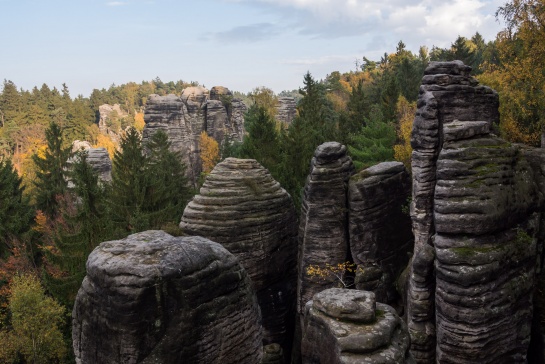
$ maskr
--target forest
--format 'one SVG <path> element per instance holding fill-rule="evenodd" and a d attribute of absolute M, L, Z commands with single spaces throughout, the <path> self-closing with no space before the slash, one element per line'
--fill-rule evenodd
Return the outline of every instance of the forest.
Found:
<path fill-rule="evenodd" d="M 151 81 L 133 82 L 92 91 L 90 97 L 72 96 L 66 83 L 60 90 L 44 84 L 31 90 L 19 89 L 14 81 L 4 80 L 0 96 L 0 343 L 0 362 L 12 363 L 73 362 L 71 350 L 70 315 L 76 294 L 85 275 L 85 263 L 90 252 L 101 242 L 120 238 L 139 231 L 161 229 L 176 236 L 184 233 L 177 227 L 184 208 L 197 190 L 188 183 L 180 156 L 170 150 L 167 135 L 160 132 L 144 144 L 141 135 L 144 125 L 143 114 L 149 94 L 181 94 L 183 89 L 199 83 L 179 81 L 164 82 L 157 78 Z M 242 99 L 248 106 L 245 122 L 246 135 L 242 143 L 201 139 L 203 170 L 205 175 L 218 162 L 226 157 L 253 158 L 265 166 L 299 206 L 310 159 L 316 147 L 326 141 L 339 141 L 347 146 L 356 168 L 362 169 L 382 161 L 399 160 L 410 168 L 410 135 L 423 71 L 430 61 L 460 60 L 471 66 L 478 81 L 496 90 L 500 98 L 500 123 L 495 132 L 508 141 L 536 146 L 541 144 L 545 118 L 545 10 L 543 6 L 528 6 L 527 1 L 510 1 L 495 14 L 507 25 L 494 40 L 485 40 L 478 32 L 469 38 L 459 36 L 446 48 L 421 46 L 417 54 L 408 50 L 402 41 L 379 59 L 373 60 L 363 57 L 356 62 L 356 70 L 344 73 L 333 71 L 322 80 L 316 80 L 309 71 L 303 76 L 301 89 L 276 93 L 265 87 L 258 87 L 246 94 L 235 91 L 233 96 Z M 96 147 L 106 147 L 113 159 L 112 183 L 102 183 L 87 162 L 85 152 L 71 152 L 74 140 L 84 140 Z M 276 105 L 279 96 L 291 96 L 297 99 L 297 115 L 289 126 L 275 121 Z M 107 125 L 119 138 L 101 132 L 98 127 L 99 107 L 104 104 L 119 104 L 123 112 Z"/>

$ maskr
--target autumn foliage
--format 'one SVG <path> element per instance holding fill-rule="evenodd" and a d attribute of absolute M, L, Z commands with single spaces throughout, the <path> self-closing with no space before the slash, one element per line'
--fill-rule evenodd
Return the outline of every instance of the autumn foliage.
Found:
<path fill-rule="evenodd" d="M 219 145 L 217 141 L 206 133 L 206 131 L 201 132 L 199 141 L 200 141 L 201 152 L 200 156 L 202 164 L 202 169 L 203 173 L 210 173 L 214 167 L 220 160 Z"/>

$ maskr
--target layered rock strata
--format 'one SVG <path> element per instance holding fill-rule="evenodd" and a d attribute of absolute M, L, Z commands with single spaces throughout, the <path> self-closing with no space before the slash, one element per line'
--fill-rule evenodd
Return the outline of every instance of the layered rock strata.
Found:
<path fill-rule="evenodd" d="M 322 277 L 308 275 L 308 267 L 315 266 L 325 269 L 327 264 L 335 266 L 349 260 L 348 225 L 348 203 L 347 199 L 348 181 L 354 170 L 352 162 L 346 151 L 346 147 L 336 142 L 327 142 L 317 147 L 311 162 L 310 173 L 307 179 L 304 192 L 299 229 L 299 249 L 297 303 L 298 314 L 302 314 L 306 303 L 317 293 L 327 288 L 337 287 L 339 283 L 334 276 Z"/>
<path fill-rule="evenodd" d="M 194 184 L 198 181 L 202 169 L 201 165 L 199 140 L 201 132 L 205 131 L 220 144 L 226 141 L 242 141 L 245 132 L 244 127 L 244 114 L 248 108 L 239 100 L 232 98 L 231 92 L 225 87 L 214 86 L 211 91 L 199 86 L 185 88 L 181 96 L 171 95 L 162 96 L 156 95 L 149 95 L 144 115 L 145 126 L 143 134 L 144 141 L 148 140 L 155 131 L 160 129 L 166 132 L 172 145 L 172 150 L 181 152 L 184 163 L 188 166 L 187 170 L 188 176 Z"/>
<path fill-rule="evenodd" d="M 383 162 L 360 172 L 351 177 L 349 184 L 349 221 L 350 249 L 354 263 L 358 265 L 356 277 L 356 288 L 374 292 L 378 302 L 401 306 L 400 297 L 395 285 L 396 281 L 408 263 L 413 247 L 413 238 L 408 206 L 411 188 L 410 177 L 402 162 Z"/>
<path fill-rule="evenodd" d="M 373 293 L 364 291 L 333 288 L 317 293 L 307 304 L 305 316 L 304 334 L 302 342 L 302 360 L 303 364 L 371 363 L 376 364 L 389 364 L 414 363 L 409 351 L 410 341 L 406 325 L 398 316 L 393 308 L 385 304 L 377 303 Z"/>
<path fill-rule="evenodd" d="M 87 264 L 87 274 L 78 293 L 73 312 L 73 343 L 76 363 L 245 363 L 252 364 L 259 363 L 262 357 L 261 331 L 259 309 L 250 279 L 236 258 L 220 245 L 202 237 L 173 237 L 162 231 L 148 231 L 128 236 L 123 240 L 104 242 L 90 254 Z"/>
<path fill-rule="evenodd" d="M 218 242 L 237 257 L 253 281 L 262 313 L 265 344 L 278 343 L 282 345 L 285 353 L 289 356 L 293 327 L 296 278 L 297 230 L 297 222 L 294 205 L 290 196 L 272 177 L 269 172 L 253 159 L 245 159 L 227 158 L 216 166 L 207 177 L 199 192 L 185 209 L 179 226 L 185 233 L 203 236 Z"/>
<path fill-rule="evenodd" d="M 411 212 L 415 237 L 415 249 L 410 272 L 408 302 L 408 325 L 411 336 L 413 357 L 420 363 L 526 363 L 532 313 L 532 288 L 534 283 L 537 252 L 536 239 L 542 219 L 543 197 L 539 189 L 543 182 L 543 154 L 530 153 L 520 146 L 512 145 L 493 135 L 491 131 L 498 122 L 498 94 L 490 89 L 481 85 L 469 75 L 471 69 L 459 61 L 449 62 L 431 62 L 423 77 L 411 141 L 414 150 L 412 156 L 413 188 Z"/>
<path fill-rule="evenodd" d="M 87 161 L 94 171 L 96 171 L 98 175 L 100 181 L 105 182 L 111 182 L 112 162 L 106 148 L 93 148 L 89 142 L 77 140 L 73 142 L 72 149 L 73 153 L 78 151 L 83 150 L 87 152 Z M 68 160 L 68 165 L 71 165 L 74 161 L 73 157 Z"/>
<path fill-rule="evenodd" d="M 276 116 L 276 120 L 285 124 L 285 125 L 289 125 L 294 119 L 296 115 L 296 103 L 294 97 L 278 97 L 278 104 L 276 109 L 277 113 Z"/>

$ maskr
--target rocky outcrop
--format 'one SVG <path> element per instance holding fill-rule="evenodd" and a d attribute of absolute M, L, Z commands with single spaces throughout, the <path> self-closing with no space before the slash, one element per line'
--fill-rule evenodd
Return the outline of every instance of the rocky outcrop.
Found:
<path fill-rule="evenodd" d="M 277 112 L 276 116 L 276 120 L 285 124 L 285 125 L 289 125 L 294 119 L 296 115 L 296 103 L 294 97 L 279 97 L 277 106 L 276 110 Z"/>
<path fill-rule="evenodd" d="M 118 130 L 114 127 L 115 122 L 120 119 L 127 117 L 129 115 L 123 110 L 122 110 L 119 104 L 110 105 L 108 104 L 104 104 L 99 106 L 99 115 L 98 126 L 101 133 L 108 135 L 118 142 L 119 137 L 117 134 Z"/>
<path fill-rule="evenodd" d="M 400 297 L 395 285 L 396 281 L 408 263 L 413 247 L 413 238 L 408 208 L 411 186 L 409 175 L 402 162 L 383 162 L 360 172 L 351 177 L 349 184 L 349 216 L 350 248 L 353 261 L 358 267 L 356 275 L 356 288 L 374 292 L 378 302 L 401 307 Z"/>
<path fill-rule="evenodd" d="M 161 231 L 148 231 L 132 235 L 122 240 L 101 243 L 90 255 L 87 264 L 87 274 L 78 293 L 73 312 L 73 345 L 77 363 L 245 363 L 252 364 L 259 363 L 262 357 L 261 332 L 259 321 L 259 309 L 249 277 L 236 258 L 220 245 L 201 237 L 173 237 Z"/>
<path fill-rule="evenodd" d="M 334 277 L 315 277 L 307 274 L 308 266 L 318 266 L 325 269 L 326 264 L 336 265 L 347 261 L 349 257 L 348 227 L 348 211 L 347 194 L 348 180 L 354 169 L 351 159 L 346 153 L 346 147 L 336 142 L 327 142 L 318 147 L 311 162 L 310 171 L 305 187 L 299 229 L 299 253 L 298 272 L 297 305 L 298 313 L 302 314 L 306 303 L 317 293 L 327 288 L 335 287 L 339 284 Z"/>
<path fill-rule="evenodd" d="M 144 141 L 148 140 L 155 131 L 160 129 L 166 132 L 172 145 L 172 150 L 181 152 L 184 163 L 188 166 L 187 170 L 188 178 L 196 185 L 202 170 L 200 156 L 200 148 L 199 141 L 200 135 L 204 130 L 220 144 L 225 141 L 227 137 L 231 141 L 242 141 L 244 134 L 244 114 L 247 108 L 240 100 L 232 98 L 232 94 L 227 88 L 216 86 L 210 91 L 200 86 L 185 88 L 181 96 L 171 95 L 162 96 L 156 95 L 149 96 L 144 115 L 145 126 L 143 134 Z"/>
<path fill-rule="evenodd" d="M 245 159 L 227 158 L 216 166 L 207 177 L 199 192 L 185 209 L 179 226 L 185 233 L 204 236 L 221 244 L 238 258 L 252 279 L 262 311 L 265 344 L 280 343 L 288 356 L 294 319 L 293 304 L 295 299 L 296 265 L 296 243 L 297 224 L 294 206 L 291 197 L 272 177 L 269 172 L 253 159 Z"/>
<path fill-rule="evenodd" d="M 81 141 L 77 140 L 72 143 L 72 152 L 74 153 L 78 151 L 83 150 L 87 152 L 87 161 L 94 171 L 98 173 L 99 180 L 103 182 L 111 182 L 112 162 L 106 149 L 101 147 L 102 148 L 92 148 L 90 143 L 86 141 Z M 69 167 L 74 161 L 74 156 L 68 160 Z"/>
<path fill-rule="evenodd" d="M 389 364 L 414 363 L 409 352 L 409 337 L 405 323 L 397 315 L 394 309 L 388 305 L 376 302 L 374 293 L 365 291 L 331 288 L 318 293 L 307 304 L 305 316 L 304 333 L 302 344 L 302 364 L 317 364 L 358 363 Z"/>
<path fill-rule="evenodd" d="M 525 363 L 529 343 L 532 312 L 532 292 L 535 276 L 539 228 L 542 224 L 543 198 L 541 191 L 545 155 L 504 141 L 490 133 L 498 122 L 498 94 L 469 76 L 470 68 L 459 61 L 449 62 L 431 62 L 423 77 L 412 136 L 413 198 L 411 212 L 415 237 L 415 249 L 410 272 L 408 303 L 408 324 L 412 342 L 412 353 L 418 363 Z"/>

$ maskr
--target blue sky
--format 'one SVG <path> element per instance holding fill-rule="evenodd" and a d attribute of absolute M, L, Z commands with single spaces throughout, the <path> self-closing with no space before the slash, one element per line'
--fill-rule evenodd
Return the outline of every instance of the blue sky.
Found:
<path fill-rule="evenodd" d="M 364 57 L 377 61 L 384 52 L 394 52 L 399 40 L 403 40 L 408 48 L 416 52 L 420 45 L 445 47 L 450 45 L 458 35 L 469 37 L 478 30 L 487 41 L 493 39 L 503 25 L 495 20 L 494 13 L 506 0 L 366 0 L 121 0 L 117 1 L 83 0 L 0 0 L 0 79 L 12 80 L 19 88 L 30 89 L 43 83 L 60 88 L 63 82 L 67 84 L 73 97 L 79 94 L 89 96 L 93 88 L 107 88 L 113 83 L 139 82 L 159 77 L 164 81 L 196 81 L 208 87 L 221 85 L 237 91 L 247 92 L 258 86 L 266 86 L 277 92 L 301 87 L 304 73 L 308 70 L 319 80 L 334 70 L 345 72 L 355 68 L 355 60 Z"/>

